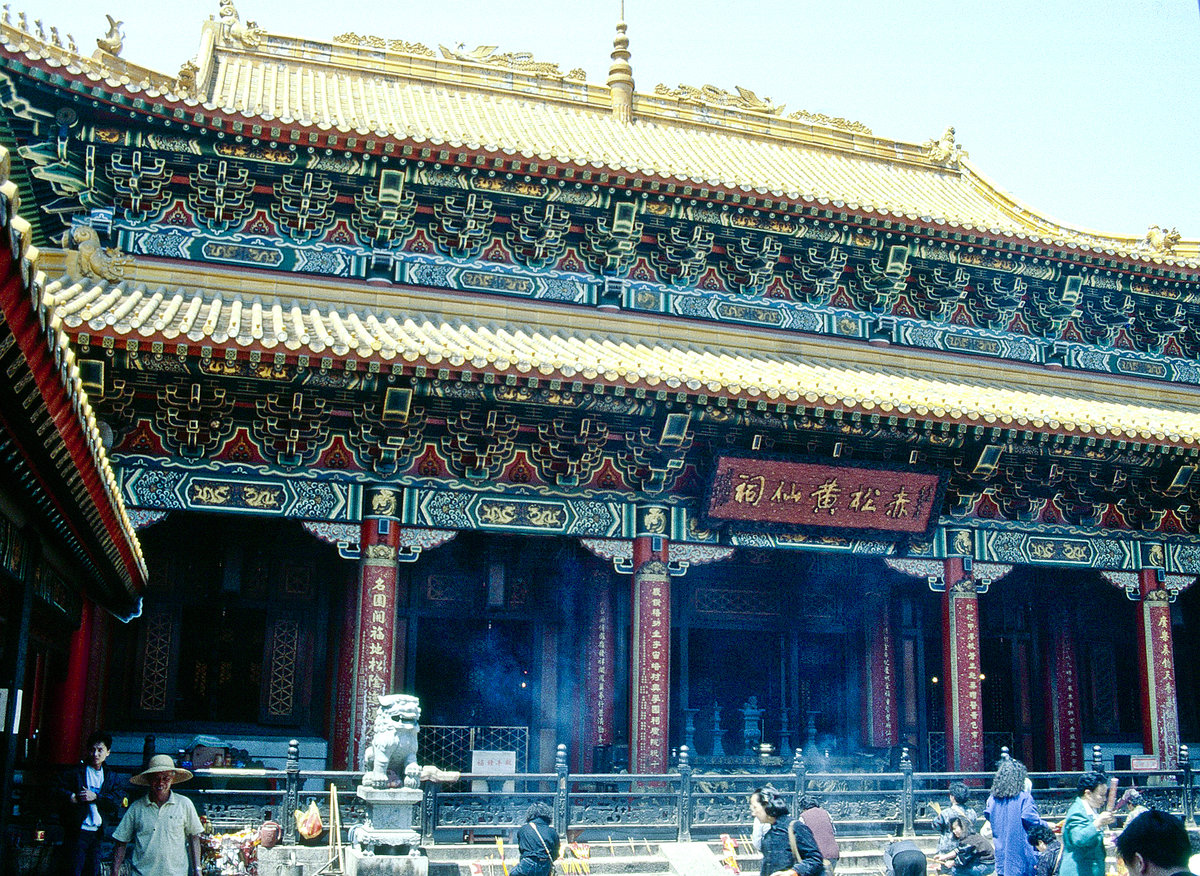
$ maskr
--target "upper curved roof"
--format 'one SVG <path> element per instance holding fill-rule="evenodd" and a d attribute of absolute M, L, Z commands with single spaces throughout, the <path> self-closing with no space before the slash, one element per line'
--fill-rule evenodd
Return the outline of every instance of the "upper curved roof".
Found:
<path fill-rule="evenodd" d="M 925 224 L 983 232 L 1060 249 L 1082 250 L 1189 267 L 1200 266 L 1200 241 L 1185 241 L 1153 229 L 1141 238 L 1100 233 L 1055 222 L 1000 190 L 970 162 L 950 131 L 921 145 L 877 137 L 861 124 L 801 112 L 790 114 L 749 92 L 727 93 L 711 86 L 668 88 L 634 94 L 630 122 L 613 113 L 615 89 L 582 80 L 582 70 L 564 74 L 555 66 L 483 47 L 467 52 L 346 33 L 324 42 L 270 33 L 240 19 L 231 2 L 224 0 L 220 16 L 204 23 L 198 63 L 167 77 L 108 55 L 89 59 L 6 22 L 0 28 L 5 48 L 76 79 L 152 99 L 262 124 L 261 136 L 273 140 L 295 127 L 342 134 L 338 148 L 355 147 L 372 138 L 515 157 L 545 168 L 575 165 L 660 180 L 682 189 L 743 191 L 793 203 L 816 203 Z"/>

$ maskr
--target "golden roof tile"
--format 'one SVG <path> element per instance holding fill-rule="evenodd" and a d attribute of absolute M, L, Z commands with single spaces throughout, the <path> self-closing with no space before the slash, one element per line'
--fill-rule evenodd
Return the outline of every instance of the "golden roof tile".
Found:
<path fill-rule="evenodd" d="M 178 290 L 171 297 L 133 281 L 112 284 L 63 276 L 45 284 L 41 304 L 51 320 L 75 333 L 175 337 L 183 335 L 195 343 L 224 343 L 229 348 L 285 348 L 309 355 L 464 368 L 639 386 L 851 409 L 895 415 L 1192 446 L 1200 444 L 1200 409 L 1193 389 L 1165 386 L 1149 397 L 1145 386 L 1129 380 L 1057 372 L 1051 389 L 1047 372 L 987 365 L 972 373 L 978 380 L 947 376 L 946 363 L 936 357 L 924 361 L 851 345 L 827 345 L 815 356 L 815 341 L 806 341 L 803 355 L 796 341 L 765 334 L 750 346 L 748 333 L 730 334 L 726 343 L 697 344 L 680 337 L 652 337 L 661 327 L 653 321 L 642 321 L 646 335 L 613 333 L 598 322 L 579 330 L 514 321 L 507 324 L 411 312 L 393 312 L 326 302 L 265 300 L 225 290 Z M 244 331 L 245 311 L 272 315 L 261 334 Z"/>

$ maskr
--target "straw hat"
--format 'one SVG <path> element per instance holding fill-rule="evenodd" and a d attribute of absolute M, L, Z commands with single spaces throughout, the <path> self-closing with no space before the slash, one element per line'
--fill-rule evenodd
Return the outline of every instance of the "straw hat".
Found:
<path fill-rule="evenodd" d="M 150 777 L 159 773 L 168 772 L 172 774 L 171 784 L 177 784 L 191 779 L 193 775 L 190 771 L 176 767 L 174 760 L 169 755 L 161 754 L 152 756 L 146 769 L 142 772 L 131 777 L 130 782 L 135 785 L 146 786 L 150 785 Z"/>

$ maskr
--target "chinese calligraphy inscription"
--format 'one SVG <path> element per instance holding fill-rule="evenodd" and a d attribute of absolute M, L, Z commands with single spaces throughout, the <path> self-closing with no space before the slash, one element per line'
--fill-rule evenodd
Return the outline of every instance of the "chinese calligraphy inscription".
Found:
<path fill-rule="evenodd" d="M 939 475 L 924 472 L 826 465 L 779 460 L 723 456 L 718 459 L 706 507 L 709 521 L 908 533 L 924 533 L 936 518 L 942 490 Z"/>

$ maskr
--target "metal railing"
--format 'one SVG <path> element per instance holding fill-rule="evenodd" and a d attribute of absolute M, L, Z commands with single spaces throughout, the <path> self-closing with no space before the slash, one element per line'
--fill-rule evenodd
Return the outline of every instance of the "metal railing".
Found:
<path fill-rule="evenodd" d="M 554 773 L 464 774 L 454 783 L 423 782 L 418 823 L 423 846 L 507 832 L 519 826 L 530 802 L 542 802 L 552 807 L 556 827 L 563 836 L 595 841 L 636 838 L 685 841 L 746 832 L 749 821 L 747 798 L 755 788 L 770 784 L 784 794 L 793 808 L 802 795 L 818 796 L 844 835 L 875 833 L 909 834 L 929 828 L 935 802 L 944 802 L 950 782 L 962 781 L 985 797 L 993 774 L 974 772 L 915 772 L 907 748 L 896 772 L 811 772 L 799 752 L 786 770 L 729 773 L 699 772 L 693 769 L 687 747 L 681 748 L 676 770 L 666 774 L 573 774 L 568 771 L 566 746 L 559 745 Z M 300 771 L 299 744 L 289 743 L 285 770 L 197 769 L 197 782 L 182 789 L 217 830 L 230 830 L 261 822 L 267 809 L 283 824 L 285 842 L 295 842 L 293 811 L 315 801 L 327 824 L 330 785 L 336 790 L 343 825 L 365 821 L 366 809 L 355 793 L 362 773 L 338 771 Z M 1126 787 L 1137 787 L 1143 804 L 1177 813 L 1197 823 L 1194 775 L 1186 747 L 1182 747 L 1176 769 L 1147 772 L 1109 771 Z M 1039 810 L 1046 820 L 1061 819 L 1075 796 L 1078 773 L 1030 773 Z M 1100 753 L 1096 747 L 1091 766 L 1098 769 Z"/>

